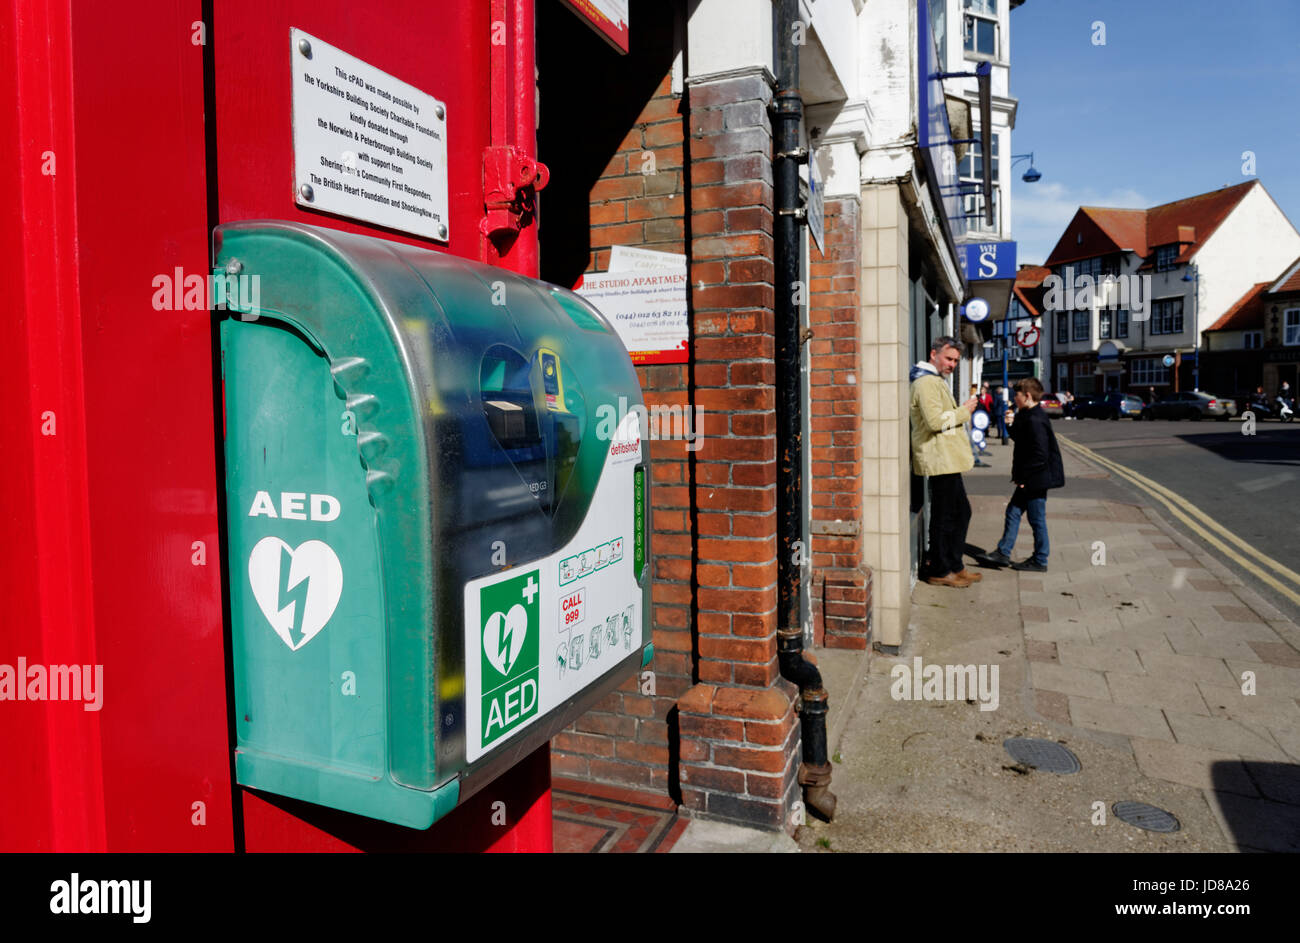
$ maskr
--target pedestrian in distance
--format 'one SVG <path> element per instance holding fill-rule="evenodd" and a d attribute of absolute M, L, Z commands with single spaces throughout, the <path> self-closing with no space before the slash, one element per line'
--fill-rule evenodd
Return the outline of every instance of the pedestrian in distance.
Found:
<path fill-rule="evenodd" d="M 961 474 L 974 466 L 965 429 L 978 404 L 974 395 L 959 406 L 955 402 L 947 379 L 961 362 L 962 346 L 954 337 L 946 336 L 935 339 L 931 344 L 928 361 L 919 361 L 910 372 L 910 435 L 913 472 L 928 477 L 930 493 L 929 545 L 920 576 L 929 583 L 958 588 L 966 588 L 983 577 L 966 569 L 962 559 L 971 513 Z"/>
<path fill-rule="evenodd" d="M 1003 446 L 1008 445 L 1008 427 L 1005 417 L 1007 410 L 1012 409 L 1007 388 L 1000 385 L 996 389 L 996 397 L 994 411 L 998 425 L 999 435 Z"/>
<path fill-rule="evenodd" d="M 1016 411 L 1013 420 L 1008 409 L 1013 445 L 1012 480 L 1016 487 L 1005 511 L 1003 534 L 994 552 L 977 556 L 976 560 L 983 566 L 998 568 L 1009 565 L 1017 571 L 1046 572 L 1050 549 L 1046 516 L 1047 490 L 1064 486 L 1064 474 L 1060 451 L 1048 416 L 1039 406 L 1044 389 L 1037 379 L 1030 377 L 1016 383 Z M 1013 563 L 1010 558 L 1023 514 L 1027 514 L 1033 534 L 1034 548 L 1032 555 L 1024 561 Z"/>

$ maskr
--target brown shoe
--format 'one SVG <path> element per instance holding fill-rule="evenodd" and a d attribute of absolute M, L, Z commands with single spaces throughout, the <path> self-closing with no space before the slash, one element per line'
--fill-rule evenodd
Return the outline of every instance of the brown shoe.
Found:
<path fill-rule="evenodd" d="M 955 574 L 955 575 L 972 583 L 979 582 L 982 580 L 982 574 L 969 570 L 967 567 Z"/>
<path fill-rule="evenodd" d="M 971 582 L 962 578 L 959 573 L 951 573 L 941 577 L 930 577 L 926 578 L 925 582 L 934 585 L 948 586 L 956 588 L 968 588 L 971 584 Z"/>

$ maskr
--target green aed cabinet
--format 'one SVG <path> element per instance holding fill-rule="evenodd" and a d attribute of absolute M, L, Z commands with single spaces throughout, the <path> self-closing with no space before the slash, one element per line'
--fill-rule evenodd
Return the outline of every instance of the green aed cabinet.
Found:
<path fill-rule="evenodd" d="M 650 660 L 647 450 L 641 389 L 627 351 L 601 313 L 572 292 L 457 257 L 365 236 L 277 220 L 222 225 L 214 233 L 214 274 L 220 322 L 237 779 L 245 786 L 415 828 L 425 828 L 543 743 Z"/>

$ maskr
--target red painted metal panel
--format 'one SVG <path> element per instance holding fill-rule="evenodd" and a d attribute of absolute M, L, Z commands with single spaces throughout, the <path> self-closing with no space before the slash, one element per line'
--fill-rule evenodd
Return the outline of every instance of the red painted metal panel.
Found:
<path fill-rule="evenodd" d="M 0 479 L 0 519 L 5 537 L 0 554 L 0 594 L 5 601 L 5 617 L 0 623 L 0 663 L 17 669 L 20 658 L 37 665 L 97 663 L 89 585 L 85 400 L 79 343 L 81 312 L 76 263 L 78 241 L 75 180 L 76 163 L 71 94 L 70 10 L 66 4 L 21 0 L 0 12 L 0 73 L 6 80 L 0 114 L 0 135 L 10 172 L 3 175 L 4 199 L 0 201 L 0 265 L 11 306 L 0 324 L 0 340 L 17 375 L 5 386 L 9 403 L 0 413 L 0 431 L 7 448 Z M 67 850 L 104 848 L 99 755 L 99 715 L 74 702 L 0 701 L 0 753 L 13 762 L 0 782 L 0 848 L 7 850 Z"/>
<path fill-rule="evenodd" d="M 180 293 L 158 292 L 159 278 L 204 277 L 208 269 L 202 49 L 194 24 L 202 18 L 200 0 L 150 3 L 149 14 L 127 17 L 113 4 L 76 2 L 72 26 L 77 154 L 76 175 L 91 546 L 97 645 L 105 676 L 102 740 L 107 841 L 110 850 L 229 850 L 234 847 L 220 581 L 210 318 L 205 290 L 202 305 L 171 311 Z"/>
<path fill-rule="evenodd" d="M 398 0 L 361 4 L 351 0 L 289 0 L 272 4 L 262 0 L 223 0 L 215 5 L 217 124 L 219 150 L 217 175 L 220 222 L 272 217 L 368 234 L 438 250 L 443 245 L 401 232 L 378 229 L 345 218 L 297 207 L 294 198 L 289 29 L 296 27 L 446 102 L 451 253 L 469 258 L 478 258 L 478 221 L 483 212 L 482 152 L 488 138 L 489 112 L 486 98 L 489 67 L 490 26 L 487 3 L 429 3 L 424 0 Z"/>
<path fill-rule="evenodd" d="M 217 179 L 207 177 L 200 0 L 144 0 L 127 19 L 116 6 L 80 0 L 17 0 L 0 14 L 0 71 L 11 84 L 0 103 L 0 140 L 13 158 L 0 184 L 0 255 L 14 305 L 0 324 L 0 341 L 12 353 L 10 407 L 0 412 L 0 434 L 12 447 L 0 476 L 0 588 L 7 614 L 0 628 L 0 663 L 103 664 L 103 710 L 86 712 L 79 703 L 0 703 L 0 751 L 17 766 L 0 783 L 0 849 L 226 850 L 239 846 L 301 850 L 388 847 L 547 851 L 551 848 L 548 750 L 542 749 L 425 834 L 299 804 L 241 793 L 246 834 L 237 836 L 232 802 L 220 583 L 210 314 L 201 307 L 167 310 L 160 280 L 206 275 L 209 262 L 207 200 L 215 187 L 219 219 L 288 218 L 442 249 L 424 240 L 297 208 L 293 199 L 288 28 L 298 26 L 447 102 L 451 252 L 474 259 L 481 251 L 484 149 L 489 145 L 490 25 L 487 5 L 397 0 L 362 6 L 343 0 L 221 0 L 206 40 L 215 44 Z M 507 142 L 535 157 L 531 0 L 510 0 L 511 55 L 497 64 L 520 101 L 510 106 Z M 536 227 L 528 228 L 500 263 L 536 275 Z M 495 801 L 507 803 L 507 826 L 491 822 Z M 53 415 L 57 433 L 42 435 L 46 413 Z"/>

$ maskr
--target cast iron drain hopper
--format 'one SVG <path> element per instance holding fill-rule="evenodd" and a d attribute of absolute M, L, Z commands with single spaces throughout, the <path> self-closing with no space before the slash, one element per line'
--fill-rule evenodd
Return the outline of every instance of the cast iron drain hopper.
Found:
<path fill-rule="evenodd" d="M 1164 810 L 1145 803 L 1125 800 L 1116 803 L 1111 807 L 1114 814 L 1123 821 L 1138 828 L 1155 832 L 1169 833 L 1180 830 L 1180 824 L 1176 817 Z"/>
<path fill-rule="evenodd" d="M 1053 741 L 1034 738 L 1008 738 L 1003 745 L 1009 755 L 1018 763 L 1041 771 L 1062 774 L 1072 774 L 1081 771 L 1081 765 L 1077 757 L 1068 749 Z"/>

